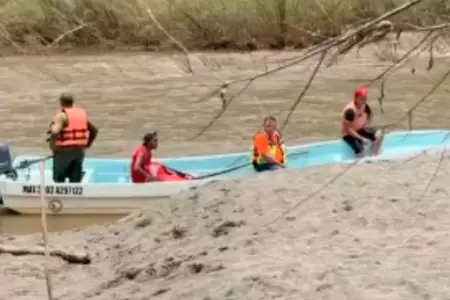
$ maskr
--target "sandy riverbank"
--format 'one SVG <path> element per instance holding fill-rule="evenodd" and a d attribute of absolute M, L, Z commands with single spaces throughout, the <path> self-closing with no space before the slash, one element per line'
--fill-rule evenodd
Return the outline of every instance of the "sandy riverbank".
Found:
<path fill-rule="evenodd" d="M 214 183 L 197 190 L 190 191 L 165 203 L 125 218 L 114 224 L 93 227 L 86 230 L 67 232 L 51 236 L 51 244 L 88 252 L 93 255 L 93 263 L 89 265 L 70 265 L 57 258 L 52 258 L 51 263 L 56 299 L 73 300 L 84 299 L 202 299 L 367 299 L 444 299 L 448 297 L 449 265 L 447 257 L 450 247 L 447 237 L 450 229 L 448 197 L 449 193 L 450 155 L 445 155 L 440 169 L 429 188 L 426 196 L 420 199 L 439 162 L 440 156 L 420 157 L 407 163 L 397 162 L 358 165 L 351 168 L 337 182 L 269 226 L 265 225 L 347 168 L 339 165 L 299 170 L 287 170 L 237 182 Z M 0 283 L 0 299 L 46 299 L 41 257 L 28 256 L 16 257 L 3 254 L 0 258 Z M 0 242 L 17 245 L 32 245 L 41 241 L 40 235 L 15 238 L 3 236 Z"/>

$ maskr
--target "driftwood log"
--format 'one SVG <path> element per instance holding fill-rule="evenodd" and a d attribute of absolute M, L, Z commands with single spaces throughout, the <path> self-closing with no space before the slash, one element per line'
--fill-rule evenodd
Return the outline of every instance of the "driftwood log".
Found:
<path fill-rule="evenodd" d="M 86 253 L 75 253 L 62 249 L 55 249 L 49 248 L 49 255 L 62 258 L 64 260 L 69 263 L 78 264 L 90 264 L 91 260 L 90 256 Z M 0 245 L 0 254 L 10 254 L 18 256 L 23 255 L 45 255 L 44 247 L 37 246 L 33 247 L 20 247 L 16 246 Z"/>

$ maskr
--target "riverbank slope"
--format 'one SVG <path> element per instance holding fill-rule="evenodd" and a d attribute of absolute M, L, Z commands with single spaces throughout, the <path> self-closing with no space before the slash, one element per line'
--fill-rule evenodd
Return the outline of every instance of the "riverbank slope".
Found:
<path fill-rule="evenodd" d="M 390 162 L 357 165 L 348 170 L 333 184 L 306 201 L 306 197 L 345 170 L 347 166 L 335 165 L 299 170 L 288 170 L 264 174 L 248 180 L 215 183 L 184 193 L 157 207 L 153 206 L 122 219 L 116 223 L 52 235 L 49 240 L 52 245 L 87 252 L 93 255 L 92 265 L 70 265 L 57 258 L 50 259 L 56 299 L 74 300 L 97 299 L 204 299 L 342 299 L 347 298 L 370 299 L 412 299 L 419 296 L 428 299 L 445 299 L 447 295 L 450 242 L 447 237 L 450 230 L 448 197 L 449 193 L 450 156 L 446 153 L 440 163 L 441 156 L 423 156 L 408 162 Z M 8 282 L 0 290 L 0 299 L 33 300 L 46 299 L 41 257 L 31 256 L 13 257 L 2 253 L 0 257 L 0 282 Z M 39 234 L 31 236 L 15 237 L 1 236 L 1 243 L 12 245 L 34 245 L 42 240 Z M 284 217 L 279 216 L 290 209 Z"/>

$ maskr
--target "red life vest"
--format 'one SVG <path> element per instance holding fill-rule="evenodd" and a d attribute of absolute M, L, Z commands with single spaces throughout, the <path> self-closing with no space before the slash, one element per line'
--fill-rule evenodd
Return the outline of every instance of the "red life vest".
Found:
<path fill-rule="evenodd" d="M 137 157 L 142 154 L 143 156 L 142 164 L 141 168 L 145 170 L 146 172 L 150 172 L 151 160 L 151 151 L 150 151 L 143 145 L 139 145 L 141 146 L 136 147 L 132 154 L 131 161 L 130 169 L 131 179 L 133 183 L 142 183 L 146 182 L 146 176 L 144 175 L 139 171 L 134 169 L 134 167 Z"/>
<path fill-rule="evenodd" d="M 158 163 L 152 163 L 150 168 L 151 174 L 159 179 L 159 180 L 164 181 L 181 181 L 190 180 L 194 179 L 192 175 L 175 171 L 173 171 L 165 166 Z"/>

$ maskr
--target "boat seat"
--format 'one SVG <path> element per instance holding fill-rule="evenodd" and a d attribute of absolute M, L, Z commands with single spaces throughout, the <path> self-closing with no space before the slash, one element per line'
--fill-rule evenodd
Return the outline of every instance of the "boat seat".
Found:
<path fill-rule="evenodd" d="M 40 170 L 33 169 L 35 170 L 31 170 L 28 178 L 28 174 L 25 170 L 21 175 L 21 178 L 25 178 L 26 181 L 39 183 L 40 181 Z M 82 183 L 90 183 L 92 179 L 93 170 L 89 169 L 84 169 L 83 174 Z M 53 171 L 50 169 L 45 169 L 45 180 L 46 184 L 51 184 L 55 183 L 53 180 Z"/>
<path fill-rule="evenodd" d="M 91 177 L 90 183 L 126 183 L 130 182 L 130 177 L 128 173 L 126 172 L 94 172 Z"/>

